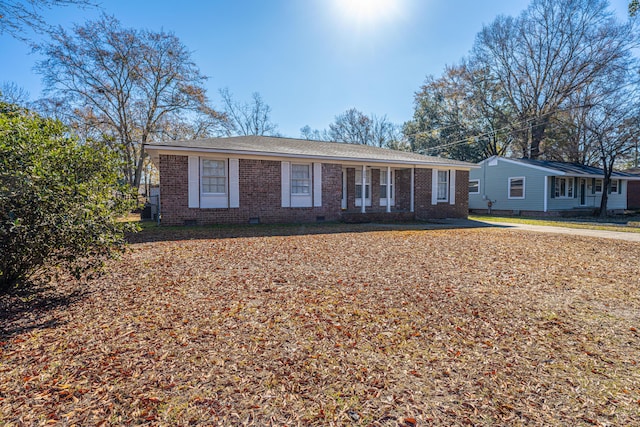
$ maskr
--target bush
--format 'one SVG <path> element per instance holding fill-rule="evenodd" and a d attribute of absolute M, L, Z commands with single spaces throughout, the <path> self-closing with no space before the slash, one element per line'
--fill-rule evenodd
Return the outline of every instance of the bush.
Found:
<path fill-rule="evenodd" d="M 129 202 L 123 187 L 118 184 L 118 166 L 115 156 L 104 148 L 87 143 L 81 145 L 59 121 L 48 119 L 22 108 L 0 102 L 0 292 L 4 292 L 20 284 L 25 284 L 30 277 L 48 268 L 59 268 L 69 271 L 78 277 L 97 266 L 104 258 L 123 246 L 126 224 L 117 220 L 128 210 Z"/>

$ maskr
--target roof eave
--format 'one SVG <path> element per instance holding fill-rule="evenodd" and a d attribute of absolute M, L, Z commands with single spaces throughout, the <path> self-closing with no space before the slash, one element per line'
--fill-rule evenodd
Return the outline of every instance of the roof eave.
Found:
<path fill-rule="evenodd" d="M 224 149 L 218 148 L 194 147 L 175 146 L 152 144 L 144 144 L 146 152 L 156 151 L 199 152 L 224 154 L 228 155 L 287 158 L 314 159 L 341 162 L 373 163 L 380 164 L 421 165 L 426 166 L 454 168 L 460 170 L 469 170 L 479 168 L 479 166 L 472 164 L 458 164 L 447 162 L 430 162 L 415 160 L 376 159 L 355 157 L 311 155 L 245 150 Z M 157 159 L 152 156 L 153 161 Z"/>

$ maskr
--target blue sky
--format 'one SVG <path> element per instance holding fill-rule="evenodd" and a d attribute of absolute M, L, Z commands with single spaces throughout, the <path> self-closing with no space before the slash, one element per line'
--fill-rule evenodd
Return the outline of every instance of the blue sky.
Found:
<path fill-rule="evenodd" d="M 101 5 L 104 12 L 115 15 L 126 27 L 173 31 L 193 53 L 193 59 L 203 74 L 208 75 L 207 89 L 214 106 L 219 105 L 219 89 L 227 86 L 237 100 L 248 101 L 252 92 L 259 92 L 272 109 L 272 118 L 284 136 L 299 137 L 301 126 L 325 129 L 336 115 L 354 107 L 367 114 L 386 115 L 389 120 L 400 124 L 412 117 L 414 95 L 428 74 L 440 75 L 446 64 L 455 64 L 468 53 L 478 32 L 498 15 L 518 15 L 528 4 L 529 0 L 247 0 L 176 1 L 104 0 Z M 23 43 L 3 34 L 0 39 L 0 82 L 14 82 L 29 91 L 33 99 L 40 97 L 40 77 L 32 71 L 39 58 Z M 66 27 L 97 17 L 101 11 L 62 8 L 44 12 L 47 21 Z M 611 7 L 621 19 L 626 19 L 627 0 L 611 0 Z M 363 1 L 373 4 L 373 12 L 364 12 L 368 8 L 358 5 Z"/>

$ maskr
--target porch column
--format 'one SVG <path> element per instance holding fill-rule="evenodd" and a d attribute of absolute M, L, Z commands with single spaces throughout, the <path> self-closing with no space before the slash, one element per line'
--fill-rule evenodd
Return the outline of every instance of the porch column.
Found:
<path fill-rule="evenodd" d="M 414 193 L 415 173 L 415 168 L 413 167 L 411 168 L 410 185 L 410 212 L 414 213 L 414 208 L 415 198 Z"/>
<path fill-rule="evenodd" d="M 365 208 L 366 202 L 366 165 L 362 164 L 362 178 L 361 183 L 362 187 L 361 196 L 361 213 L 365 213 L 366 211 L 366 206 Z"/>
<path fill-rule="evenodd" d="M 386 181 L 387 185 L 386 192 L 386 211 L 387 213 L 391 212 L 391 169 L 388 165 L 386 172 Z"/>

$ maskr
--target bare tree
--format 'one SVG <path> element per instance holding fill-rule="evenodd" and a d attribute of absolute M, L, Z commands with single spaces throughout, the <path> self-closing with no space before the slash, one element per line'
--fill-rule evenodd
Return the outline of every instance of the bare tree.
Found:
<path fill-rule="evenodd" d="M 552 116 L 562 108 L 572 94 L 611 72 L 623 62 L 627 61 L 636 42 L 631 25 L 618 23 L 607 8 L 607 0 L 533 0 L 530 6 L 517 18 L 500 16 L 478 34 L 472 56 L 475 66 L 489 70 L 491 79 L 495 81 L 516 117 L 517 126 L 523 129 L 516 134 L 524 157 L 538 158 L 542 152 L 542 144 Z"/>
<path fill-rule="evenodd" d="M 102 139 L 122 156 L 124 181 L 135 187 L 139 187 L 146 155 L 143 146 L 146 142 L 163 139 L 165 131 L 190 112 L 205 115 L 214 120 L 220 120 L 219 115 L 208 107 L 204 83 L 205 79 L 191 59 L 191 54 L 174 34 L 124 28 L 116 18 L 103 15 L 99 20 L 74 27 L 71 34 L 61 28 L 51 33 L 53 40 L 37 48 L 46 58 L 36 66 L 46 86 L 46 93 L 52 96 L 52 105 L 68 105 L 77 127 L 82 127 L 84 132 Z"/>
<path fill-rule="evenodd" d="M 276 124 L 272 122 L 270 117 L 271 111 L 271 107 L 265 103 L 259 93 L 253 92 L 251 103 L 242 103 L 234 100 L 232 95 L 227 88 L 220 89 L 224 111 L 225 120 L 224 124 L 225 134 L 228 136 L 241 136 L 254 135 L 279 136 Z"/>
<path fill-rule="evenodd" d="M 0 87 L 0 98 L 5 102 L 9 104 L 17 105 L 22 106 L 28 106 L 30 96 L 28 91 L 13 82 L 4 82 Z"/>
<path fill-rule="evenodd" d="M 324 141 L 330 141 L 331 139 L 326 130 L 313 129 L 308 125 L 306 125 L 300 129 L 302 139 Z"/>
<path fill-rule="evenodd" d="M 507 126 L 510 118 L 508 111 L 495 97 L 498 92 L 491 80 L 487 79 L 483 69 L 475 69 L 464 63 L 458 66 L 448 67 L 440 78 L 429 76 L 416 96 L 414 102 L 415 108 L 413 118 L 404 124 L 403 131 L 413 151 L 460 160 L 476 162 L 493 155 L 504 155 L 509 148 L 512 138 Z"/>
<path fill-rule="evenodd" d="M 388 147 L 392 145 L 400 139 L 400 134 L 398 126 L 390 122 L 386 116 L 379 117 L 375 115 L 366 115 L 355 108 L 351 108 L 343 113 L 336 116 L 334 122 L 329 125 L 329 130 L 323 132 L 332 141 L 346 143 L 376 146 L 379 147 Z"/>
<path fill-rule="evenodd" d="M 42 16 L 42 12 L 46 9 L 68 6 L 72 5 L 82 7 L 94 7 L 95 3 L 89 0 L 0 0 L 0 35 L 6 33 L 19 40 L 26 41 L 25 31 L 28 29 L 38 32 L 43 32 L 47 31 L 48 27 Z"/>
<path fill-rule="evenodd" d="M 601 166 L 604 172 L 603 189 L 599 213 L 602 218 L 607 215 L 608 194 L 611 188 L 611 176 L 616 164 L 620 160 L 634 148 L 637 136 L 640 132 L 640 106 L 637 102 L 638 97 L 634 90 L 626 87 L 621 87 L 613 95 L 594 100 L 594 105 L 589 109 L 584 121 L 585 138 L 588 139 L 599 166 Z"/>
<path fill-rule="evenodd" d="M 372 138 L 372 120 L 366 115 L 355 108 L 351 108 L 345 112 L 336 116 L 334 122 L 330 124 L 328 133 L 332 141 L 355 144 L 370 145 Z"/>

